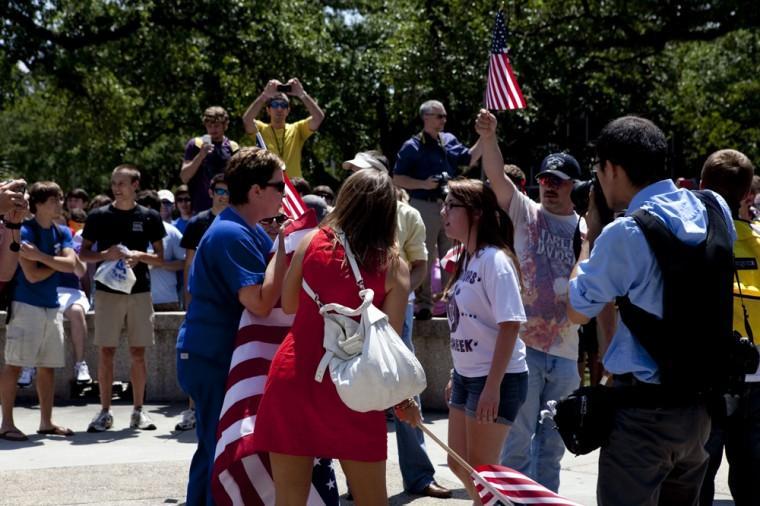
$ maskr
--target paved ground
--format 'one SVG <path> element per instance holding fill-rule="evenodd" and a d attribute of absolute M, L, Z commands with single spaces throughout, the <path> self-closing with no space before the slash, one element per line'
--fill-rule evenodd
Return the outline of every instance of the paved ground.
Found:
<path fill-rule="evenodd" d="M 156 431 L 139 432 L 128 429 L 130 406 L 114 405 L 115 429 L 99 434 L 89 434 L 83 431 L 98 408 L 93 404 L 77 406 L 70 405 L 56 407 L 54 417 L 57 422 L 79 432 L 72 438 L 41 437 L 35 434 L 39 422 L 37 406 L 22 406 L 15 409 L 17 425 L 30 436 L 30 441 L 16 444 L 0 440 L 0 505 L 119 505 L 130 506 L 180 504 L 184 502 L 187 472 L 196 441 L 193 433 L 172 433 L 182 405 L 152 405 L 146 407 L 158 427 Z M 432 442 L 428 441 L 428 451 L 437 470 L 437 481 L 455 490 L 455 499 L 445 501 L 410 496 L 403 493 L 394 436 L 389 434 L 388 487 L 391 506 L 413 503 L 420 506 L 443 504 L 452 506 L 470 504 L 461 485 L 445 464 L 445 452 Z M 562 462 L 561 494 L 584 505 L 595 504 L 596 466 L 597 454 L 577 458 L 567 454 Z M 732 504 L 726 485 L 726 466 L 720 470 L 716 486 L 716 504 L 724 506 Z M 426 417 L 428 425 L 439 438 L 446 440 L 447 422 L 443 414 L 429 413 Z M 338 481 L 343 493 L 345 481 L 341 475 Z"/>

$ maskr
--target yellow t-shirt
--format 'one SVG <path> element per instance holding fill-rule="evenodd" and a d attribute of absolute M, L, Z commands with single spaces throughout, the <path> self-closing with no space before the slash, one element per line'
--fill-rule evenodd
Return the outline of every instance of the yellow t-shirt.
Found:
<path fill-rule="evenodd" d="M 278 155 L 285 162 L 287 175 L 291 178 L 294 177 L 302 177 L 301 160 L 301 153 L 304 142 L 315 132 L 310 129 L 309 124 L 311 117 L 292 123 L 286 123 L 284 129 L 273 129 L 270 124 L 257 120 L 255 122 L 257 128 L 263 138 L 268 150 Z"/>
<path fill-rule="evenodd" d="M 425 243 L 426 229 L 419 211 L 408 204 L 399 201 L 397 204 L 397 239 L 399 246 L 399 253 L 402 259 L 410 263 L 416 261 L 423 260 L 427 260 L 427 251 Z"/>

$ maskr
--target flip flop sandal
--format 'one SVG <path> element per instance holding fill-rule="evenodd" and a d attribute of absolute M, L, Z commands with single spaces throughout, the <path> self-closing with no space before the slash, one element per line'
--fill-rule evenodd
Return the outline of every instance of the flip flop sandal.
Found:
<path fill-rule="evenodd" d="M 36 434 L 45 435 L 51 435 L 66 436 L 66 437 L 75 435 L 71 429 L 67 428 L 59 427 L 54 427 L 54 428 L 42 430 L 38 430 Z"/>
<path fill-rule="evenodd" d="M 0 433 L 0 439 L 1 439 L 13 442 L 20 442 L 27 441 L 29 438 L 20 431 L 15 429 L 13 429 Z"/>

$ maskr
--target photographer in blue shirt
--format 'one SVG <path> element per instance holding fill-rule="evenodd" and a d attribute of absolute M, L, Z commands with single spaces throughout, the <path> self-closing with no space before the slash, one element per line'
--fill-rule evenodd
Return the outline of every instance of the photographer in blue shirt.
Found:
<path fill-rule="evenodd" d="M 586 216 L 588 231 L 570 281 L 568 316 L 574 323 L 585 324 L 615 298 L 627 295 L 631 303 L 658 318 L 663 319 L 663 279 L 662 272 L 642 230 L 630 215 L 642 207 L 661 220 L 680 242 L 693 247 L 707 239 L 708 219 L 706 207 L 693 192 L 677 188 L 666 176 L 667 141 L 662 131 L 649 120 L 628 115 L 610 122 L 602 131 L 595 145 L 600 165 L 596 175 L 608 205 L 615 212 L 626 211 L 624 215 L 603 228 L 593 201 Z M 660 389 L 660 372 L 656 362 L 621 319 L 603 360 L 605 369 L 613 374 L 613 385 L 654 395 L 651 405 L 627 405 L 616 408 L 613 429 L 600 454 L 597 493 L 598 504 L 619 506 L 668 504 L 696 505 L 707 464 L 707 454 L 703 448 L 712 424 L 705 404 L 691 396 L 667 397 L 668 391 Z M 735 231 L 726 202 L 716 194 L 712 194 L 718 202 L 732 242 L 735 238 Z M 694 293 L 693 298 L 704 294 Z"/>
<path fill-rule="evenodd" d="M 423 123 L 423 130 L 406 141 L 399 150 L 393 173 L 393 183 L 409 191 L 411 199 L 409 203 L 420 212 L 426 229 L 426 246 L 428 254 L 428 267 L 433 266 L 436 255 L 440 260 L 452 246 L 441 226 L 440 212 L 447 180 L 456 177 L 460 165 L 474 166 L 480 158 L 480 149 L 477 142 L 471 149 L 465 146 L 453 135 L 443 131 L 446 124 L 447 114 L 443 104 L 436 100 L 428 100 L 420 106 L 419 113 Z M 415 316 L 420 320 L 431 319 L 433 304 L 429 272 L 417 293 L 419 310 Z"/>

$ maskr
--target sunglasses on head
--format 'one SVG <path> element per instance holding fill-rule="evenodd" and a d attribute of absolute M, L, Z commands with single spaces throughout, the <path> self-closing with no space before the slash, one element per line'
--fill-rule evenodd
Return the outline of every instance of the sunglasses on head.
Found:
<path fill-rule="evenodd" d="M 216 186 L 213 190 L 214 194 L 218 196 L 224 196 L 229 195 L 229 190 L 225 188 L 217 187 Z"/>
<path fill-rule="evenodd" d="M 272 187 L 276 189 L 279 193 L 283 193 L 285 189 L 286 185 L 284 181 L 278 181 L 276 182 L 268 182 L 260 184 L 261 188 L 264 189 L 267 187 Z"/>
<path fill-rule="evenodd" d="M 282 100 L 274 100 L 270 102 L 269 106 L 270 108 L 279 109 L 288 109 L 290 104 L 286 101 Z"/>
<path fill-rule="evenodd" d="M 284 214 L 281 213 L 276 216 L 269 218 L 267 218 L 260 220 L 260 223 L 266 225 L 272 225 L 273 223 L 277 223 L 278 225 L 284 223 L 288 218 L 288 216 Z"/>

